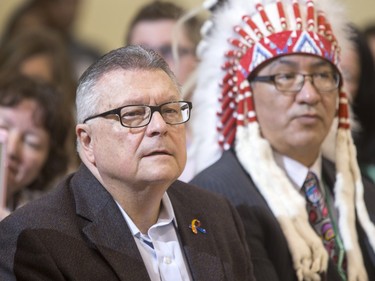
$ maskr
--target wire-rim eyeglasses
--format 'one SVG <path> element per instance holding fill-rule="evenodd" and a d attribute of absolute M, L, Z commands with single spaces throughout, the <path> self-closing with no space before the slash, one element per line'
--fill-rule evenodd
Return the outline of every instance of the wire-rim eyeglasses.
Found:
<path fill-rule="evenodd" d="M 312 85 L 320 92 L 324 93 L 331 92 L 336 89 L 340 86 L 340 77 L 339 73 L 335 72 L 318 72 L 310 74 L 294 73 L 279 73 L 274 75 L 264 76 L 256 76 L 249 79 L 249 82 L 258 82 L 273 83 L 277 90 L 286 94 L 290 93 L 292 95 L 298 92 L 303 88 L 306 78 L 310 76 Z"/>

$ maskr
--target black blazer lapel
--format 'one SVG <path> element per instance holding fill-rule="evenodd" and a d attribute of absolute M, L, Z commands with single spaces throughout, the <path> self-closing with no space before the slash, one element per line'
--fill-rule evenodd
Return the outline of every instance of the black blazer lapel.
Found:
<path fill-rule="evenodd" d="M 194 210 L 194 208 L 187 208 L 179 204 L 180 200 L 175 198 L 175 194 L 171 189 L 168 193 L 172 202 L 178 226 L 177 230 L 182 247 L 191 273 L 194 280 L 216 281 L 225 280 L 225 276 L 223 266 L 221 260 L 215 255 L 217 245 L 209 223 L 203 213 L 198 210 Z M 207 233 L 205 235 L 199 232 L 195 235 L 189 227 L 193 219 L 198 219 L 202 222 L 202 227 L 206 229 Z M 193 199 L 190 206 L 194 205 Z M 184 199 L 185 203 L 187 200 L 185 197 Z"/>
<path fill-rule="evenodd" d="M 122 216 L 117 214 L 119 211 L 116 205 L 114 209 L 109 203 L 108 206 L 100 212 L 93 222 L 88 224 L 83 230 L 83 232 L 91 243 L 93 244 L 107 261 L 119 277 L 120 280 L 149 280 L 148 274 L 135 242 Z"/>
<path fill-rule="evenodd" d="M 331 191 L 333 193 L 334 184 L 335 184 L 336 173 L 334 164 L 328 160 L 324 158 L 323 157 L 322 166 L 322 174 L 323 180 Z"/>
<path fill-rule="evenodd" d="M 150 280 L 141 256 L 133 237 L 118 207 L 112 197 L 87 169 L 86 167 L 81 168 L 77 175 L 72 181 L 72 188 L 75 199 L 77 215 L 86 220 L 87 220 L 82 229 L 82 231 L 89 241 L 100 253 L 117 274 L 120 280 Z"/>

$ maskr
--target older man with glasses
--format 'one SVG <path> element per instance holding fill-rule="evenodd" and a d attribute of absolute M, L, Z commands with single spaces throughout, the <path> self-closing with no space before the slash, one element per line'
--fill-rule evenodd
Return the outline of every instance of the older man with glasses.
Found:
<path fill-rule="evenodd" d="M 194 86 L 195 71 L 198 61 L 196 54 L 196 48 L 200 38 L 201 20 L 197 17 L 190 18 L 189 20 L 181 21 L 186 13 L 183 7 L 181 7 L 174 1 L 150 1 L 146 5 L 142 6 L 140 10 L 135 14 L 126 33 L 125 44 L 141 45 L 156 51 L 164 58 L 176 76 L 178 81 L 182 86 L 182 92 L 185 100 L 191 100 Z M 190 148 L 193 141 L 192 136 L 192 129 L 189 122 L 186 129 L 187 139 L 187 152 L 188 156 L 185 168 L 179 179 L 183 181 L 190 181 L 194 175 L 195 169 L 194 162 L 195 156 L 191 153 Z"/>
<path fill-rule="evenodd" d="M 77 172 L 64 179 L 53 193 L 18 210 L 0 224 L 0 277 L 1 281 L 20 280 L 126 280 L 132 281 L 157 280 L 253 280 L 250 256 L 245 240 L 243 227 L 235 210 L 224 198 L 176 180 L 184 168 L 186 160 L 185 137 L 185 123 L 189 120 L 192 104 L 181 100 L 180 89 L 175 77 L 164 60 L 154 51 L 134 46 L 129 46 L 112 51 L 93 64 L 81 77 L 77 93 L 77 123 L 76 130 L 79 154 L 83 163 Z"/>

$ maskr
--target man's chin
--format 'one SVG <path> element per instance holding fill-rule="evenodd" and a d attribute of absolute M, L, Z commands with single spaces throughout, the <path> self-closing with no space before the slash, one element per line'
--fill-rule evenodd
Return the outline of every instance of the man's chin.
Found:
<path fill-rule="evenodd" d="M 154 182 L 172 182 L 176 180 L 181 174 L 182 172 L 178 170 L 172 169 L 163 169 L 159 168 L 148 172 L 145 176 L 147 178 L 151 181 Z"/>

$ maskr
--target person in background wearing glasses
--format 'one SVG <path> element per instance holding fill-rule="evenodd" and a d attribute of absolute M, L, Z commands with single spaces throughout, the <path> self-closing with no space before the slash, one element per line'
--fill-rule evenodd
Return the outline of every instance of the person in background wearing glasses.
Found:
<path fill-rule="evenodd" d="M 193 89 L 194 75 L 198 60 L 196 54 L 196 47 L 200 39 L 200 34 L 201 20 L 197 17 L 193 17 L 179 25 L 178 22 L 186 12 L 183 8 L 170 1 L 152 1 L 141 8 L 136 14 L 132 20 L 127 31 L 125 41 L 125 45 L 140 45 L 157 51 L 166 61 L 176 76 L 178 81 L 182 86 L 182 94 L 184 99 L 190 101 Z M 192 129 L 188 123 L 186 130 L 187 136 L 187 147 L 188 159 L 184 170 L 179 179 L 183 181 L 189 181 L 193 176 L 195 172 L 194 163 L 194 155 L 191 154 L 190 149 L 191 145 L 194 140 L 191 131 Z M 177 57 L 173 57 L 173 48 L 174 41 L 176 41 Z"/>
<path fill-rule="evenodd" d="M 201 56 L 194 104 L 206 107 L 211 100 L 220 98 L 217 107 L 217 129 L 200 115 L 202 138 L 210 138 L 210 134 L 215 136 L 210 144 L 201 143 L 202 158 L 207 150 L 216 147 L 221 154 L 216 162 L 199 173 L 190 183 L 225 196 L 235 205 L 243 221 L 254 267 L 254 273 L 257 281 L 338 280 L 362 281 L 375 280 L 375 187 L 368 181 L 361 178 L 351 135 L 348 112 L 348 100 L 343 90 L 343 82 L 338 65 L 341 45 L 346 46 L 345 19 L 341 9 L 325 9 L 326 5 L 336 8 L 340 5 L 327 0 L 319 1 L 286 0 L 282 1 L 226 0 L 212 7 L 211 27 L 205 36 Z M 330 130 L 336 114 L 339 120 L 336 141 L 336 155 L 335 164 L 327 160 L 322 153 L 322 144 Z"/>
<path fill-rule="evenodd" d="M 199 18 L 194 17 L 183 23 L 182 27 L 177 27 L 177 22 L 186 12 L 183 8 L 170 1 L 153 1 L 141 8 L 133 18 L 126 33 L 125 42 L 126 45 L 141 45 L 145 47 L 150 48 L 158 52 L 166 61 L 176 76 L 179 83 L 183 85 L 187 82 L 197 65 L 198 61 L 196 55 L 196 47 L 200 39 L 200 32 L 201 22 Z M 178 65 L 173 57 L 173 49 L 174 36 L 176 36 L 178 61 Z"/>
<path fill-rule="evenodd" d="M 154 51 L 137 46 L 128 46 L 109 52 L 86 70 L 80 79 L 77 94 L 77 121 L 76 130 L 78 151 L 83 163 L 77 172 L 64 179 L 53 193 L 16 211 L 0 223 L 0 277 L 1 281 L 20 280 L 117 280 L 141 281 L 148 280 L 253 280 L 249 251 L 244 236 L 244 230 L 237 213 L 225 198 L 176 180 L 183 170 L 186 160 L 185 137 L 185 123 L 189 120 L 192 107 L 191 102 L 181 101 L 181 93 L 176 79 L 165 61 Z"/>

